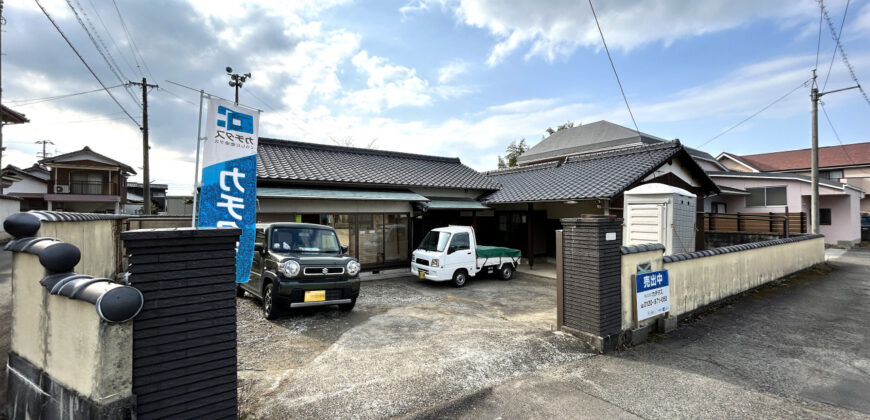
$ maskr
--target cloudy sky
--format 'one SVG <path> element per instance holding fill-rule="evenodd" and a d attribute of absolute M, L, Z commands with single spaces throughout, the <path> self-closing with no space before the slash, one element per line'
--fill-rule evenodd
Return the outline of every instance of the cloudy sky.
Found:
<path fill-rule="evenodd" d="M 342 142 L 381 149 L 460 157 L 464 163 L 480 170 L 492 169 L 509 142 L 523 138 L 533 144 L 541 140 L 545 129 L 565 122 L 588 123 L 604 119 L 627 126 L 631 123 L 587 3 L 579 0 L 434 0 L 359 2 L 345 0 L 261 1 L 218 1 L 117 0 L 117 10 L 110 0 L 70 0 L 82 23 L 65 0 L 39 0 L 107 87 L 146 77 L 161 87 L 149 93 L 152 181 L 170 184 L 170 194 L 190 193 L 193 178 L 198 94 L 167 82 L 172 81 L 231 98 L 224 67 L 254 74 L 241 91 L 240 102 L 262 110 L 260 136 L 324 143 Z M 810 146 L 809 87 L 802 87 L 742 126 L 708 143 L 713 137 L 801 85 L 816 67 L 820 12 L 814 0 L 597 1 L 593 2 L 640 130 L 718 154 L 721 150 L 744 154 Z M 104 91 L 36 103 L 28 100 L 94 90 L 101 88 L 33 0 L 5 1 L 2 66 L 3 102 L 28 116 L 32 123 L 4 128 L 4 164 L 31 166 L 40 147 L 32 142 L 46 138 L 56 143 L 48 151 L 62 154 L 86 146 L 136 167 L 141 166 L 141 136 L 138 127 Z M 824 97 L 825 108 L 843 143 L 870 141 L 870 106 L 856 89 Z M 870 1 L 850 2 L 841 40 L 856 77 L 870 87 Z M 827 20 L 823 21 L 818 59 L 819 83 L 829 90 L 854 84 L 839 54 L 832 62 L 834 44 Z M 141 122 L 140 91 L 111 90 L 123 107 Z M 832 25 L 839 32 L 846 0 L 825 2 Z M 819 138 L 822 145 L 839 144 L 822 113 Z M 92 30 L 95 42 L 108 48 L 107 60 L 118 66 L 113 73 L 82 27 Z"/>

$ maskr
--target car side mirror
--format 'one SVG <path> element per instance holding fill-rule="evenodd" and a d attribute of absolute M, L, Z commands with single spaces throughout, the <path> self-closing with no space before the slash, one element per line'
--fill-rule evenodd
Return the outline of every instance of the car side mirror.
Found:
<path fill-rule="evenodd" d="M 261 243 L 255 243 L 254 246 L 254 251 L 262 253 L 264 250 L 264 245 Z"/>
<path fill-rule="evenodd" d="M 453 253 L 456 252 L 456 247 L 452 246 L 450 246 L 447 253 L 448 255 Z"/>
<path fill-rule="evenodd" d="M 340 248 L 342 253 L 345 254 L 347 253 L 349 248 L 347 247 L 349 246 L 341 246 Z"/>

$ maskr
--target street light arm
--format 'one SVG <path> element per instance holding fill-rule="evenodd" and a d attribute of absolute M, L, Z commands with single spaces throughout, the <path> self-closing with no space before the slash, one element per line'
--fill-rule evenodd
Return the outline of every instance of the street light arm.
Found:
<path fill-rule="evenodd" d="M 834 90 L 825 92 L 819 92 L 816 96 L 821 97 L 827 94 L 839 92 L 854 89 L 859 89 L 861 85 L 855 85 L 855 86 L 839 89 Z"/>

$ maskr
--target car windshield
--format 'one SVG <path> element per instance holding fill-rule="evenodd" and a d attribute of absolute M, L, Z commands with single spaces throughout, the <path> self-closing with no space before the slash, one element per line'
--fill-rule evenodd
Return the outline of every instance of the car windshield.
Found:
<path fill-rule="evenodd" d="M 450 238 L 450 234 L 446 232 L 430 231 L 424 238 L 420 244 L 419 249 L 429 251 L 444 251 Z"/>
<path fill-rule="evenodd" d="M 334 231 L 328 229 L 285 227 L 278 227 L 273 230 L 271 240 L 271 249 L 275 252 L 309 252 L 332 253 L 340 253 L 339 243 Z"/>
<path fill-rule="evenodd" d="M 870 225 L 870 215 L 863 215 L 861 218 L 861 224 L 865 226 L 866 226 Z"/>

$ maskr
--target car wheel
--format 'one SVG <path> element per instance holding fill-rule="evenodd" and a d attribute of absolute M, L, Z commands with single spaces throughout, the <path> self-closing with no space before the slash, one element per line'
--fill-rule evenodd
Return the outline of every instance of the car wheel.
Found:
<path fill-rule="evenodd" d="M 263 305 L 264 317 L 271 320 L 276 318 L 279 312 L 276 303 L 275 305 L 274 286 L 272 282 L 266 284 L 264 288 L 263 297 Z"/>
<path fill-rule="evenodd" d="M 455 272 L 452 279 L 452 283 L 454 287 L 461 288 L 466 284 L 467 280 L 467 274 L 464 269 L 460 269 Z"/>
<path fill-rule="evenodd" d="M 348 312 L 352 311 L 355 306 L 355 305 L 357 298 L 353 298 L 350 303 L 338 305 L 340 311 Z"/>
<path fill-rule="evenodd" d="M 506 264 L 502 266 L 502 267 L 499 271 L 499 275 L 502 280 L 510 280 L 512 277 L 514 271 L 512 266 L 508 264 Z"/>
<path fill-rule="evenodd" d="M 241 298 L 245 296 L 245 291 L 241 286 L 237 284 L 236 287 L 236 297 L 237 297 Z"/>

